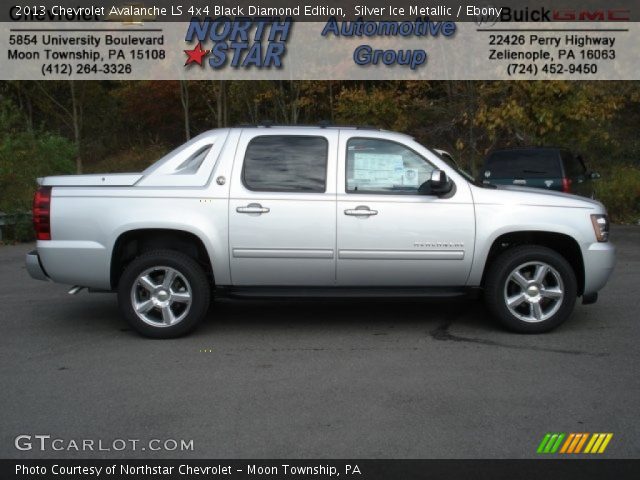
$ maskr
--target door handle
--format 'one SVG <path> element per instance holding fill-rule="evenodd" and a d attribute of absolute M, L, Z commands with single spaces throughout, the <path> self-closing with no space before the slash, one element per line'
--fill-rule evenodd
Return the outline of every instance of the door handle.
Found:
<path fill-rule="evenodd" d="M 376 215 L 378 214 L 378 211 L 369 209 L 369 207 L 365 206 L 359 206 L 354 209 L 348 209 L 344 211 L 345 215 L 362 217 L 366 217 Z"/>
<path fill-rule="evenodd" d="M 236 210 L 238 213 L 255 214 L 260 214 L 269 213 L 271 209 L 264 207 L 258 203 L 250 203 L 250 205 L 237 207 Z"/>

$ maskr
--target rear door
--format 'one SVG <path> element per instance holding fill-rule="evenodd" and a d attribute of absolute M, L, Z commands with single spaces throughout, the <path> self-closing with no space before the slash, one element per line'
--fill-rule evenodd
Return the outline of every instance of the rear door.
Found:
<path fill-rule="evenodd" d="M 333 285 L 335 281 L 336 214 L 335 207 L 335 170 L 338 135 L 337 129 L 243 129 L 235 158 L 230 193 L 229 216 L 230 267 L 233 286 L 278 286 Z"/>

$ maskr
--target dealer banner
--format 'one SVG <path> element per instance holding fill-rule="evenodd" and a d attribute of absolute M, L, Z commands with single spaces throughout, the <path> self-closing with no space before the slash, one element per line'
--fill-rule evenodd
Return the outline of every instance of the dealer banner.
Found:
<path fill-rule="evenodd" d="M 509 2 L 509 6 L 448 2 L 433 4 L 406 2 L 328 2 L 322 5 L 283 1 L 262 5 L 249 2 L 176 2 L 38 2 L 3 6 L 0 18 L 0 80 L 148 80 L 279 80 L 383 80 L 387 79 L 420 80 L 632 80 L 640 78 L 637 46 L 640 42 L 636 2 L 584 2 L 580 8 L 556 8 L 555 3 Z"/>

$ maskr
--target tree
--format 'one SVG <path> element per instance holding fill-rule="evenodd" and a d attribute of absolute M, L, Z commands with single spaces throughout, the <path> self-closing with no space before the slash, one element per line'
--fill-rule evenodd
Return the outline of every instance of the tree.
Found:
<path fill-rule="evenodd" d="M 46 86 L 40 81 L 35 82 L 39 90 L 45 97 L 37 97 L 49 102 L 49 105 L 41 104 L 41 107 L 59 119 L 69 127 L 73 133 L 73 137 L 76 150 L 76 173 L 82 173 L 83 169 L 83 164 L 81 151 L 83 118 L 84 112 L 84 101 L 85 82 L 69 80 L 65 82 L 68 88 L 68 95 L 62 95 L 56 93 L 49 85 L 54 85 L 59 82 L 47 82 Z M 69 100 L 65 101 L 67 96 Z"/>
<path fill-rule="evenodd" d="M 476 124 L 487 131 L 490 137 L 508 145 L 522 143 L 529 144 L 552 143 L 561 143 L 570 146 L 588 145 L 595 139 L 601 142 L 607 142 L 610 135 L 608 125 L 625 101 L 618 90 L 605 82 L 535 81 L 537 82 L 508 82 L 506 86 L 499 82 L 488 82 L 481 87 L 478 113 L 476 117 Z"/>
<path fill-rule="evenodd" d="M 180 93 L 181 103 L 183 108 L 184 118 L 184 122 L 185 136 L 187 141 L 191 139 L 190 126 L 190 121 L 189 98 L 189 90 L 187 81 L 182 80 L 179 82 L 180 88 Z"/>

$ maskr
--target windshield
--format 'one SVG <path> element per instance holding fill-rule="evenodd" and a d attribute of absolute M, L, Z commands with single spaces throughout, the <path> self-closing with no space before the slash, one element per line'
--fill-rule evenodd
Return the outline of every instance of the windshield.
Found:
<path fill-rule="evenodd" d="M 422 146 L 435 155 L 462 176 L 469 182 L 479 186 L 486 187 L 481 183 L 477 182 L 475 178 L 470 174 L 464 170 L 459 167 L 455 161 L 451 158 L 449 158 L 445 155 L 441 155 L 436 151 L 424 145 Z"/>

